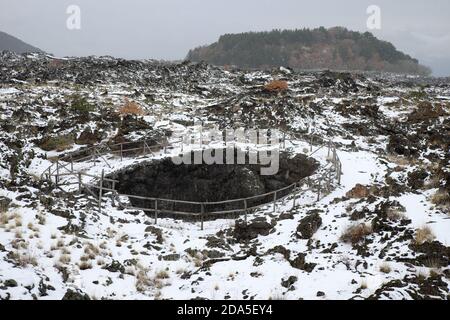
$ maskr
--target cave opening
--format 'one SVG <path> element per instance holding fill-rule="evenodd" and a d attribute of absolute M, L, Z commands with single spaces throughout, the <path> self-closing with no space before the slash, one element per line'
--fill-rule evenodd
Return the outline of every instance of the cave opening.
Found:
<path fill-rule="evenodd" d="M 119 181 L 116 188 L 120 194 L 159 199 L 157 205 L 155 200 L 128 197 L 133 207 L 147 209 L 156 209 L 165 216 L 178 215 L 182 213 L 198 213 L 202 212 L 206 215 L 212 212 L 238 211 L 268 203 L 274 200 L 273 192 L 279 190 L 275 198 L 280 199 L 293 191 L 288 187 L 304 178 L 312 175 L 319 168 L 319 163 L 314 159 L 302 154 L 290 154 L 286 152 L 280 152 L 278 162 L 279 168 L 277 173 L 273 175 L 261 175 L 262 164 L 249 164 L 248 160 L 245 164 L 219 164 L 208 164 L 204 162 L 197 164 L 178 164 L 171 158 L 143 162 L 123 169 L 108 176 Z M 236 199 L 247 199 L 223 203 L 217 203 Z M 194 204 L 185 202 L 206 203 L 205 205 Z M 173 202 L 168 200 L 176 200 L 181 202 Z M 194 157 L 194 151 L 190 154 Z"/>

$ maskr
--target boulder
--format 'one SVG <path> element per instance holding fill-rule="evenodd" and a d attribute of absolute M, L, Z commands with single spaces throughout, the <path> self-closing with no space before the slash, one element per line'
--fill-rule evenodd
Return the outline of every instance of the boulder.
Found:
<path fill-rule="evenodd" d="M 63 297 L 62 300 L 90 300 L 89 296 L 86 294 L 80 291 L 75 291 L 70 289 L 69 288 Z"/>
<path fill-rule="evenodd" d="M 239 221 L 236 222 L 233 234 L 234 237 L 238 242 L 251 240 L 256 238 L 260 235 L 267 236 L 274 227 L 263 218 L 257 218 L 247 225 L 245 222 Z"/>
<path fill-rule="evenodd" d="M 287 279 L 282 279 L 281 284 L 284 288 L 291 288 L 297 281 L 299 279 L 295 276 L 291 276 Z"/>
<path fill-rule="evenodd" d="M 297 234 L 299 238 L 304 239 L 310 239 L 314 234 L 320 227 L 322 224 L 322 220 L 319 214 L 320 210 L 315 210 L 308 212 L 307 216 L 301 220 L 297 228 Z"/>
<path fill-rule="evenodd" d="M 8 279 L 4 281 L 4 286 L 7 287 L 11 288 L 13 287 L 17 287 L 18 285 L 17 281 L 13 279 Z"/>

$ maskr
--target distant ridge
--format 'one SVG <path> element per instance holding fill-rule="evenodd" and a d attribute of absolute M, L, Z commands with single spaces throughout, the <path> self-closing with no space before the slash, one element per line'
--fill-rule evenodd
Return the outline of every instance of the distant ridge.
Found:
<path fill-rule="evenodd" d="M 221 36 L 217 42 L 210 45 L 199 47 L 189 51 L 186 59 L 194 61 L 205 61 L 209 63 L 222 66 L 227 65 L 253 69 L 263 69 L 282 66 L 286 66 L 298 70 L 309 70 L 324 69 L 357 71 L 381 71 L 399 73 L 427 75 L 431 73 L 430 69 L 419 64 L 418 60 L 396 49 L 393 44 L 378 39 L 369 32 L 361 33 L 348 30 L 342 27 L 336 27 L 328 29 L 322 27 L 314 29 L 280 30 L 275 30 L 268 32 L 250 32 L 238 34 L 228 34 Z"/>
<path fill-rule="evenodd" d="M 0 31 L 0 51 L 4 51 L 4 50 L 13 52 L 21 54 L 23 53 L 38 52 L 42 53 L 43 51 L 40 49 L 30 45 L 17 38 L 6 33 Z"/>

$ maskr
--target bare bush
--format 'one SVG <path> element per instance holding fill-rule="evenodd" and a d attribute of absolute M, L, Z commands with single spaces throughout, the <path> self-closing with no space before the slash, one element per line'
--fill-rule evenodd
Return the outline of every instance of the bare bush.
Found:
<path fill-rule="evenodd" d="M 264 88 L 266 91 L 275 92 L 279 92 L 286 91 L 288 88 L 288 84 L 286 81 L 280 80 L 275 80 L 268 83 L 264 86 Z"/>
<path fill-rule="evenodd" d="M 133 101 L 126 100 L 124 105 L 123 106 L 119 108 L 118 113 L 122 116 L 130 115 L 137 116 L 141 116 L 145 114 L 144 110 L 135 102 Z"/>
<path fill-rule="evenodd" d="M 368 235 L 372 234 L 372 227 L 368 225 L 364 224 L 360 224 L 356 225 L 353 225 L 347 228 L 341 236 L 340 240 L 346 243 L 356 244 L 364 240 Z"/>

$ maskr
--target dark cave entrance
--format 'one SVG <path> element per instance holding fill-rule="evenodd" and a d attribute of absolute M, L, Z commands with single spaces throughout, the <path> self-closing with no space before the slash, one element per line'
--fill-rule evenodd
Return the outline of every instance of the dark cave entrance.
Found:
<path fill-rule="evenodd" d="M 171 158 L 146 162 L 126 168 L 109 176 L 119 181 L 117 188 L 120 194 L 144 197 L 194 202 L 216 202 L 253 197 L 246 202 L 247 208 L 272 202 L 274 195 L 260 196 L 289 186 L 314 173 L 320 165 L 317 161 L 302 154 L 292 155 L 285 152 L 279 152 L 279 171 L 274 175 L 261 175 L 261 164 L 256 164 L 228 164 L 183 164 L 179 165 L 174 163 Z M 217 204 L 208 204 L 201 208 L 198 204 L 182 203 L 174 203 L 169 201 L 159 200 L 157 206 L 154 200 L 139 199 L 130 197 L 130 201 L 133 207 L 141 208 L 158 209 L 162 216 L 178 216 L 180 212 L 191 213 L 199 213 L 203 211 L 206 215 L 211 212 L 245 209 L 243 201 Z M 293 190 L 288 189 L 278 192 L 278 199 L 288 194 Z"/>

